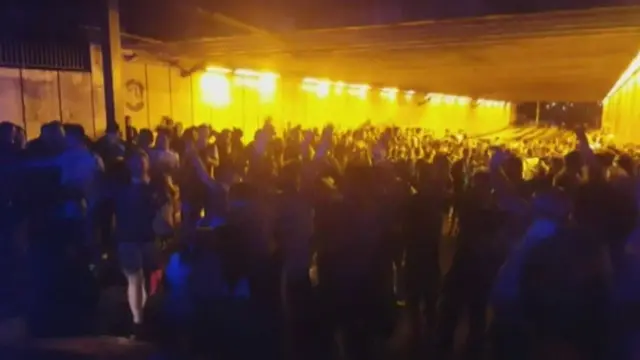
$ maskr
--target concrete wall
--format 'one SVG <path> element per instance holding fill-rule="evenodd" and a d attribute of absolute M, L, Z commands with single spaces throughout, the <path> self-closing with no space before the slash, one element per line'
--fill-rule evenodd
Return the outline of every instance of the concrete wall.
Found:
<path fill-rule="evenodd" d="M 81 123 L 89 134 L 95 133 L 96 124 L 104 107 L 96 109 L 93 88 L 93 79 L 91 73 L 7 68 L 0 68 L 0 120 L 12 122 L 26 129 L 28 137 L 32 138 L 38 135 L 41 125 L 52 120 L 59 119 L 66 122 Z"/>
<path fill-rule="evenodd" d="M 366 121 L 381 125 L 415 126 L 430 128 L 438 133 L 443 133 L 445 129 L 464 129 L 473 134 L 491 132 L 508 126 L 511 122 L 515 108 L 507 103 L 500 104 L 437 96 L 425 101 L 425 94 L 416 93 L 410 97 L 401 90 L 393 100 L 381 93 L 381 89 L 371 88 L 364 98 L 350 93 L 348 84 L 342 89 L 335 81 L 323 93 L 303 85 L 303 79 L 283 77 L 277 79 L 274 90 L 266 100 L 258 86 L 247 86 L 246 81 L 231 72 L 224 75 L 199 72 L 186 77 L 178 69 L 157 63 L 138 61 L 127 62 L 123 67 L 123 83 L 125 87 L 125 114 L 130 116 L 134 126 L 155 128 L 163 116 L 169 116 L 187 126 L 206 123 L 218 128 L 237 127 L 243 129 L 249 140 L 257 128 L 261 127 L 267 117 L 272 118 L 276 127 L 283 128 L 288 126 L 321 127 L 328 123 L 344 128 L 358 127 Z M 210 76 L 223 77 L 212 84 Z M 102 73 L 99 67 L 94 65 L 94 74 Z M 221 99 L 225 101 L 215 101 L 216 96 Z"/>
<path fill-rule="evenodd" d="M 266 101 L 258 87 L 248 86 L 231 73 L 224 76 L 227 82 L 223 89 L 205 85 L 207 74 L 199 73 L 183 77 L 177 69 L 155 64 L 132 62 L 126 64 L 123 69 L 126 105 L 125 114 L 131 116 L 134 126 L 155 128 L 163 116 L 169 116 L 187 126 L 206 123 L 218 128 L 239 127 L 249 136 L 270 117 L 278 128 L 299 125 L 306 127 L 321 127 L 330 122 L 340 128 L 355 128 L 367 121 L 380 125 L 392 125 L 430 128 L 438 133 L 443 133 L 445 129 L 464 129 L 473 134 L 488 132 L 503 128 L 510 124 L 513 114 L 512 107 L 507 102 L 503 105 L 477 103 L 469 100 L 459 102 L 452 98 L 433 98 L 425 100 L 425 94 L 417 93 L 409 98 L 405 92 L 399 91 L 394 101 L 384 96 L 379 89 L 371 88 L 364 98 L 350 94 L 347 87 L 339 92 L 335 83 L 327 90 L 327 94 L 320 94 L 312 89 L 303 89 L 302 79 L 290 78 L 278 78 L 275 92 Z M 216 95 L 225 101 L 215 101 Z"/>
<path fill-rule="evenodd" d="M 220 89 L 213 91 L 203 78 L 210 76 L 202 72 L 186 76 L 178 69 L 161 63 L 135 60 L 123 64 L 122 72 L 125 100 L 125 114 L 131 117 L 133 125 L 138 128 L 155 128 L 166 115 L 188 126 L 206 123 L 218 128 L 238 127 L 245 131 L 246 139 L 251 139 L 253 132 L 262 125 L 266 117 L 271 117 L 277 127 L 301 125 L 305 127 L 321 127 L 329 122 L 343 128 L 358 127 L 366 121 L 381 125 L 416 126 L 429 128 L 441 134 L 446 129 L 464 129 L 473 134 L 489 132 L 508 126 L 512 119 L 513 109 L 509 104 L 495 105 L 437 97 L 425 101 L 425 94 L 417 93 L 410 97 L 400 90 L 394 100 L 384 96 L 379 89 L 371 88 L 364 98 L 350 94 L 347 87 L 339 92 L 335 84 L 321 97 L 317 91 L 302 88 L 302 79 L 282 77 L 277 80 L 277 86 L 267 101 L 257 87 L 243 85 L 234 74 L 227 75 L 228 83 L 228 103 L 223 105 L 212 103 L 212 97 L 219 96 Z M 101 135 L 106 127 L 101 53 L 95 47 L 92 52 L 92 72 L 78 72 L 0 68 L 0 120 L 11 121 L 25 128 L 29 138 L 36 137 L 42 124 L 55 119 L 82 124 L 89 135 Z"/>
<path fill-rule="evenodd" d="M 640 127 L 637 126 L 637 119 L 640 118 L 640 53 L 624 72 L 618 80 L 608 95 L 603 99 L 602 128 L 615 136 L 616 142 L 621 143 L 640 143 Z"/>

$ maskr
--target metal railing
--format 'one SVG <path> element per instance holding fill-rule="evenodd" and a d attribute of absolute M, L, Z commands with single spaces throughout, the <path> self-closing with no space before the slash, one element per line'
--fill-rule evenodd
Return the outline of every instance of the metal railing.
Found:
<path fill-rule="evenodd" d="M 0 66 L 5 67 L 12 67 L 53 70 L 91 71 L 91 60 L 89 44 L 65 44 L 49 42 L 43 43 L 31 43 L 0 39 Z"/>

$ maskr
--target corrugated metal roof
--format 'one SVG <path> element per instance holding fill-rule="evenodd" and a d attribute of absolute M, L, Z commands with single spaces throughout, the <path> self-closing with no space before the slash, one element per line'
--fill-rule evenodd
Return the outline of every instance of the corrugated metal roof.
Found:
<path fill-rule="evenodd" d="M 350 82 L 369 83 L 411 89 L 520 101 L 539 100 L 594 101 L 603 97 L 638 51 L 640 43 L 640 7 L 620 7 L 526 15 L 509 15 L 446 21 L 426 21 L 388 25 L 288 32 L 266 36 L 261 34 L 195 40 L 183 42 L 139 45 L 135 47 L 166 57 L 180 58 L 185 62 L 206 61 L 216 65 L 262 69 L 305 76 L 322 77 Z"/>

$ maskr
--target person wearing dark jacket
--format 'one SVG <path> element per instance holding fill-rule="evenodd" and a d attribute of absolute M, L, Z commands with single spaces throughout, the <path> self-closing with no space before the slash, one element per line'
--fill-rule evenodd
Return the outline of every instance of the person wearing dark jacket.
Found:
<path fill-rule="evenodd" d="M 154 226 L 155 219 L 163 205 L 170 201 L 170 196 L 164 191 L 151 182 L 149 171 L 149 159 L 143 151 L 139 150 L 128 157 L 127 163 L 131 176 L 130 183 L 118 192 L 115 203 L 115 237 L 118 244 L 118 253 L 119 261 L 128 283 L 127 296 L 133 317 L 134 329 L 134 334 L 140 330 L 143 322 L 143 311 L 147 296 L 147 276 L 157 268 L 159 259 Z"/>

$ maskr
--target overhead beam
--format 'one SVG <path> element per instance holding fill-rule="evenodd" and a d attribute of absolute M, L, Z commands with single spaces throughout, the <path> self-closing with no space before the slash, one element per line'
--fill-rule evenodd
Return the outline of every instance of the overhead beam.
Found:
<path fill-rule="evenodd" d="M 157 45 L 148 44 L 141 47 L 149 51 L 166 53 L 193 63 L 212 61 L 221 66 L 266 69 L 280 72 L 285 77 L 307 76 L 322 77 L 349 82 L 364 82 L 382 86 L 391 86 L 419 91 L 439 91 L 462 95 L 502 97 L 508 100 L 598 100 L 602 98 L 637 51 L 640 44 L 640 6 L 620 9 L 601 9 L 561 13 L 483 18 L 436 22 L 427 22 L 348 28 L 291 32 L 278 34 L 278 42 L 259 30 L 247 35 Z"/>
<path fill-rule="evenodd" d="M 431 37 L 435 34 L 447 34 L 452 37 L 463 38 L 476 38 L 483 35 L 514 36 L 521 34 L 534 34 L 544 35 L 553 32 L 565 32 L 572 33 L 582 30 L 606 31 L 608 29 L 620 29 L 639 26 L 637 20 L 640 16 L 640 5 L 629 7 L 603 8 L 557 13 L 544 13 L 532 15 L 493 16 L 487 17 L 445 21 L 427 21 L 396 24 L 296 31 L 284 34 L 279 34 L 278 38 L 286 42 L 293 41 L 309 42 L 310 40 L 327 39 L 331 42 L 337 42 L 354 40 L 359 41 L 373 37 L 386 37 L 393 42 L 401 38 Z M 265 40 L 264 33 L 259 30 L 247 35 L 201 39 L 174 42 L 173 44 L 193 45 L 211 43 L 216 43 L 228 45 L 242 43 L 249 45 Z"/>

